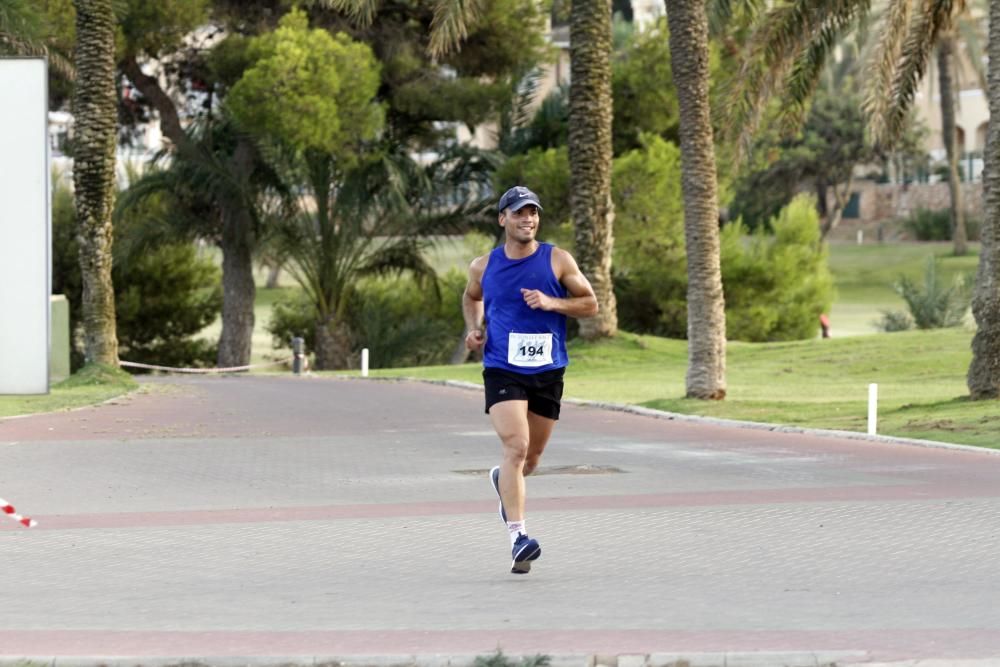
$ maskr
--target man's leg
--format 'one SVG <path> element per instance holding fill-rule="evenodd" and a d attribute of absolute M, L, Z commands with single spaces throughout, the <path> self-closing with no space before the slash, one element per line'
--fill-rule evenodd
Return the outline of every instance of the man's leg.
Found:
<path fill-rule="evenodd" d="M 541 416 L 528 410 L 527 417 L 529 432 L 529 442 L 522 476 L 528 476 L 536 469 L 540 458 L 548 442 L 556 422 L 556 420 Z"/>
<path fill-rule="evenodd" d="M 524 483 L 523 472 L 529 449 L 530 432 L 529 427 L 529 414 L 526 400 L 512 400 L 496 403 L 490 409 L 489 414 L 494 427 L 502 443 L 503 459 L 500 467 L 499 490 L 508 522 L 524 521 Z"/>

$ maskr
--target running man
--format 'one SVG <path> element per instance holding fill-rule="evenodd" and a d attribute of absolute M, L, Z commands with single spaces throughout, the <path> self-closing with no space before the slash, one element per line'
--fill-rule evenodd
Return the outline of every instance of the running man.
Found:
<path fill-rule="evenodd" d="M 486 410 L 502 443 L 503 463 L 490 471 L 490 482 L 500 498 L 499 514 L 508 527 L 512 548 L 512 573 L 525 574 L 542 552 L 538 541 L 528 536 L 525 525 L 525 477 L 535 470 L 560 413 L 564 371 L 568 361 L 566 345 L 566 317 L 587 318 L 598 313 L 598 303 L 592 287 L 569 252 L 536 240 L 541 209 L 538 196 L 526 187 L 517 186 L 507 191 L 499 200 L 499 225 L 505 229 L 505 242 L 488 254 L 477 258 L 470 265 L 468 282 L 463 297 L 463 313 L 468 333 L 464 342 L 470 350 L 483 349 Z"/>

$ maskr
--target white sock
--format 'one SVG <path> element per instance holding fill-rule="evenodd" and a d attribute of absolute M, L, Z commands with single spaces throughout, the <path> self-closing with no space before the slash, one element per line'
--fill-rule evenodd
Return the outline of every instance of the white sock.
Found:
<path fill-rule="evenodd" d="M 512 547 L 519 535 L 524 534 L 526 535 L 525 520 L 519 521 L 508 521 L 507 524 Z"/>

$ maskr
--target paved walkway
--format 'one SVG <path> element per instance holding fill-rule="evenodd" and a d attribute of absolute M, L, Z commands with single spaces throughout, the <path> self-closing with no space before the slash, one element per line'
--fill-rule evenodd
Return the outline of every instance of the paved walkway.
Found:
<path fill-rule="evenodd" d="M 816 664 L 929 659 L 1000 665 L 1000 455 L 686 423 L 568 405 L 538 474 L 529 480 L 528 528 L 543 546 L 543 556 L 529 576 L 510 575 L 508 542 L 485 471 L 498 461 L 499 447 L 476 391 L 421 383 L 272 377 L 149 380 L 139 395 L 92 409 L 0 421 L 0 495 L 41 523 L 29 531 L 6 519 L 0 525 L 0 665 L 26 660 L 64 664 L 170 664 L 192 659 L 211 664 L 309 664 L 335 659 L 354 664 L 459 664 L 500 649 L 510 656 L 551 654 L 556 665 L 691 665 Z"/>

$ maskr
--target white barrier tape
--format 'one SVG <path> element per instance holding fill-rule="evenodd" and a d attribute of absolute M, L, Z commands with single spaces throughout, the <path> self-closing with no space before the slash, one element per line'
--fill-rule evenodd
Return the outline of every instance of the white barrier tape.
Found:
<path fill-rule="evenodd" d="M 125 361 L 119 361 L 119 365 L 123 366 L 153 370 L 158 370 L 179 373 L 192 373 L 196 374 L 215 373 L 243 372 L 255 368 L 261 368 L 285 364 L 291 361 L 292 357 L 287 357 L 276 361 L 267 363 L 223 368 L 181 368 L 156 365 Z"/>
<path fill-rule="evenodd" d="M 24 517 L 17 513 L 14 507 L 9 503 L 1 498 L 0 499 L 0 511 L 8 515 L 11 519 L 16 521 L 26 527 L 29 528 L 36 526 L 38 522 L 28 517 Z"/>

